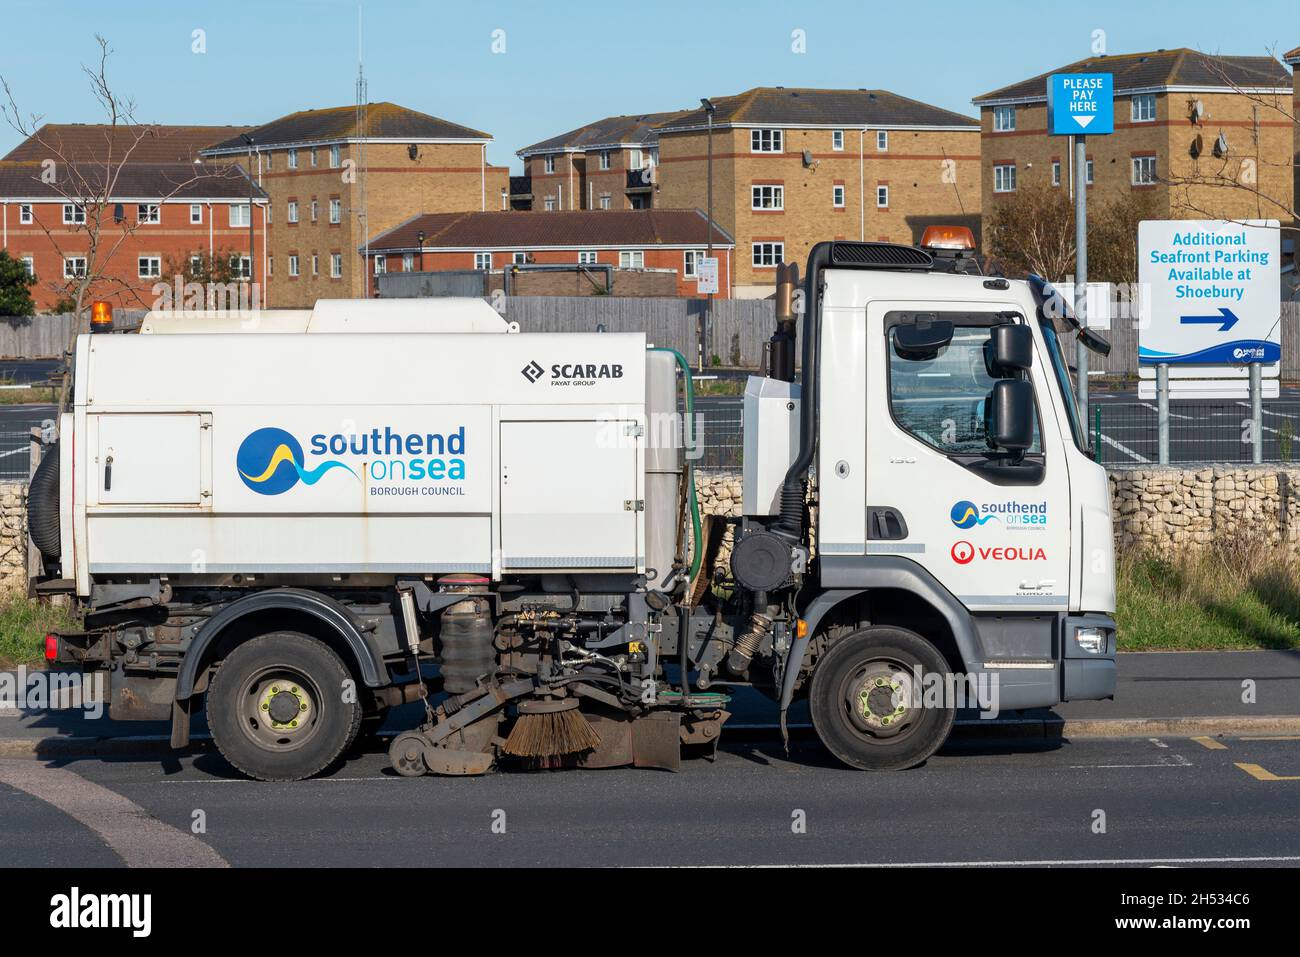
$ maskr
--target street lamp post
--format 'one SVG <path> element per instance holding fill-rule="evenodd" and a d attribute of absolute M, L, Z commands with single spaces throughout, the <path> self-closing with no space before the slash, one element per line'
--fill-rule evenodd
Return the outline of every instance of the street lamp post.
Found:
<path fill-rule="evenodd" d="M 419 247 L 419 271 L 423 273 L 423 247 L 425 239 L 425 232 L 421 230 L 417 232 L 417 239 Z"/>
<path fill-rule="evenodd" d="M 713 185 L 712 181 L 713 161 L 713 117 L 716 111 L 716 107 L 709 98 L 701 98 L 701 103 L 706 113 L 707 123 L 707 148 L 706 181 L 707 224 L 706 257 L 712 260 L 713 218 Z M 699 345 L 698 368 L 702 373 L 706 367 L 706 359 L 708 352 L 708 339 L 711 332 L 711 320 L 713 293 L 707 293 L 706 311 L 699 332 Z"/>

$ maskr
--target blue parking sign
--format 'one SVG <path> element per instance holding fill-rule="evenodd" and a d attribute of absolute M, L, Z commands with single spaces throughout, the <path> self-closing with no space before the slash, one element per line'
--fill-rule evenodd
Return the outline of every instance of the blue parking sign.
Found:
<path fill-rule="evenodd" d="M 1101 135 L 1114 133 L 1113 75 L 1108 73 L 1070 74 L 1052 74 L 1048 79 L 1047 95 L 1049 132 L 1053 135 Z"/>

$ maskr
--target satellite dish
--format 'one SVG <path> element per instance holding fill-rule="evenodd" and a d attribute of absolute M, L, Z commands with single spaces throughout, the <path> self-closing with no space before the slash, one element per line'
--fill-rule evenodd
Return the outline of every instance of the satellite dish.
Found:
<path fill-rule="evenodd" d="M 1216 157 L 1223 157 L 1228 153 L 1229 145 L 1225 134 L 1220 130 L 1213 147 L 1213 152 Z"/>
<path fill-rule="evenodd" d="M 1197 133 L 1191 142 L 1189 151 L 1192 158 L 1199 158 L 1203 151 L 1203 139 L 1201 135 Z"/>
<path fill-rule="evenodd" d="M 802 162 L 805 167 L 811 167 L 814 162 L 812 151 L 806 150 L 802 152 Z"/>
<path fill-rule="evenodd" d="M 1205 114 L 1205 108 L 1203 102 L 1199 99 L 1192 102 L 1190 109 L 1190 117 L 1193 123 L 1200 123 Z"/>

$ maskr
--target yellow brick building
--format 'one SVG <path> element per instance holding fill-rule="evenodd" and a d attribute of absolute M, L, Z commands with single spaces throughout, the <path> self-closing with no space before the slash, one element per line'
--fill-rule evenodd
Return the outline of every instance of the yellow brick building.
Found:
<path fill-rule="evenodd" d="M 980 111 L 982 209 L 987 213 L 1003 198 L 1030 185 L 1047 185 L 1069 191 L 1073 184 L 1073 137 L 1047 135 L 1046 87 L 1053 73 L 1111 73 L 1114 77 L 1114 134 L 1087 137 L 1088 178 L 1098 200 L 1132 191 L 1150 192 L 1160 218 L 1214 219 L 1289 218 L 1294 202 L 1295 124 L 1291 121 L 1292 77 L 1283 65 L 1270 57 L 1211 56 L 1184 48 L 1113 56 L 1098 56 L 1072 63 L 975 98 L 972 102 Z"/>
<path fill-rule="evenodd" d="M 360 109 L 356 106 L 300 111 L 255 128 L 201 151 L 210 160 L 248 163 L 270 199 L 269 248 L 258 252 L 267 286 L 266 299 L 271 307 L 310 308 L 318 298 L 349 298 L 367 295 L 365 239 L 421 213 L 508 209 L 509 169 L 488 165 L 485 152 L 491 135 L 390 103 L 375 103 Z"/>

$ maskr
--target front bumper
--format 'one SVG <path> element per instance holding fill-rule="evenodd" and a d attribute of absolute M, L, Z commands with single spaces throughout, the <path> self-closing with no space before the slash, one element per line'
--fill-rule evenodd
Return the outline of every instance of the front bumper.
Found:
<path fill-rule="evenodd" d="M 1116 650 L 1117 644 L 1117 626 L 1112 616 L 1102 614 L 1067 615 L 1062 622 L 1062 701 L 1114 699 L 1117 680 Z M 1097 651 L 1087 650 L 1078 640 L 1078 633 L 1084 629 L 1102 631 L 1105 638 L 1103 647 Z"/>

